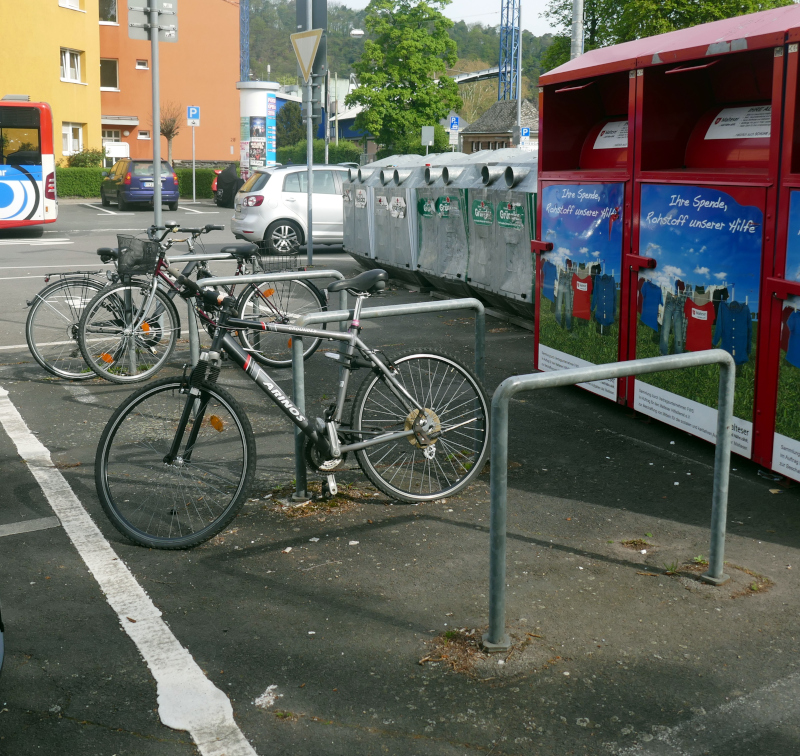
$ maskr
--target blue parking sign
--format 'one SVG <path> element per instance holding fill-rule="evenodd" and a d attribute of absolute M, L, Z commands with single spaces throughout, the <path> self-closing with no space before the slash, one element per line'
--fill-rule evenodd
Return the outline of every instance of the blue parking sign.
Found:
<path fill-rule="evenodd" d="M 187 106 L 187 125 L 192 126 L 200 126 L 200 106 Z"/>
<path fill-rule="evenodd" d="M 522 127 L 521 130 L 521 136 L 522 138 L 526 138 L 530 137 L 530 128 L 528 127 Z"/>
<path fill-rule="evenodd" d="M 458 131 L 459 129 L 459 117 L 457 116 L 451 116 L 450 121 L 450 130 L 453 131 Z"/>

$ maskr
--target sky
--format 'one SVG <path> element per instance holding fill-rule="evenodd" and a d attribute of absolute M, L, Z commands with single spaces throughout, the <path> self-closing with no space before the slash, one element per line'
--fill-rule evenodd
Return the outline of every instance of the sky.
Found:
<path fill-rule="evenodd" d="M 500 24 L 500 0 L 494 0 L 492 4 L 481 0 L 454 0 L 443 11 L 444 15 L 456 21 L 463 20 L 467 23 L 479 23 L 493 26 Z M 526 0 L 522 3 L 521 12 L 522 27 L 537 36 L 553 31 L 541 16 L 547 5 L 546 0 Z M 340 0 L 341 4 L 354 9 L 364 9 L 367 5 L 369 0 Z"/>

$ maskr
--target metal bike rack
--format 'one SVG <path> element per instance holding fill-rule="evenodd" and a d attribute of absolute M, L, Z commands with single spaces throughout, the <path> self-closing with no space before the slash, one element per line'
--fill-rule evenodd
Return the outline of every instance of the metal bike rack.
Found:
<path fill-rule="evenodd" d="M 441 300 L 366 308 L 361 310 L 359 318 L 363 320 L 402 315 L 422 314 L 445 311 L 470 309 L 475 311 L 475 372 L 480 381 L 484 382 L 485 346 L 485 309 L 483 304 L 475 298 Z M 293 401 L 299 410 L 305 413 L 305 401 L 303 343 L 302 337 L 294 335 L 292 344 Z M 301 316 L 294 324 L 300 327 L 331 322 L 339 322 L 341 331 L 346 330 L 346 323 L 353 319 L 355 311 L 346 309 L 346 291 L 342 291 L 344 306 L 341 311 L 331 311 Z M 299 429 L 295 427 L 295 469 L 296 475 L 294 500 L 308 499 L 307 484 L 307 472 L 303 450 L 305 437 Z M 340 376 L 345 368 L 340 367 Z"/>
<path fill-rule="evenodd" d="M 735 378 L 735 366 L 732 356 L 726 351 L 715 349 L 701 352 L 681 354 L 511 377 L 504 380 L 496 390 L 492 399 L 490 489 L 491 494 L 490 544 L 489 632 L 483 636 L 483 646 L 489 652 L 507 651 L 510 647 L 510 638 L 505 632 L 508 430 L 509 400 L 518 393 L 535 390 L 713 364 L 720 364 L 718 412 L 712 506 L 709 570 L 700 578 L 714 585 L 721 585 L 730 578 L 723 573 L 723 566 L 728 495 Z"/>
<path fill-rule="evenodd" d="M 331 269 L 324 270 L 302 271 L 291 271 L 233 276 L 225 276 L 200 279 L 203 287 L 223 285 L 261 283 L 266 281 L 305 280 L 320 278 L 333 278 L 341 281 L 346 277 L 339 271 Z M 190 300 L 187 300 L 190 350 L 190 356 L 192 367 L 196 364 L 200 356 L 199 333 L 194 308 Z M 170 262 L 188 262 L 203 259 L 202 255 L 179 258 L 170 258 Z M 347 294 L 344 290 L 340 295 L 340 305 L 344 310 L 347 306 Z M 339 330 L 346 330 L 342 326 Z"/>

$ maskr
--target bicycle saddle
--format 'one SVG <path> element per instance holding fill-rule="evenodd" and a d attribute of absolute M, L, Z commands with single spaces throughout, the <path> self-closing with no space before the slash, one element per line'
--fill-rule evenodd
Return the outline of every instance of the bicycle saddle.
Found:
<path fill-rule="evenodd" d="M 239 244 L 232 244 L 221 247 L 220 253 L 230 254 L 241 260 L 248 259 L 259 254 L 259 249 L 257 245 L 250 243 L 243 243 Z"/>
<path fill-rule="evenodd" d="M 345 290 L 359 292 L 364 292 L 379 291 L 385 288 L 385 283 L 388 279 L 388 275 L 386 271 L 381 269 L 373 269 L 362 273 L 355 277 L 334 282 L 327 287 L 328 292 L 333 293 Z"/>
<path fill-rule="evenodd" d="M 118 248 L 97 248 L 97 255 L 101 257 L 102 261 L 105 262 L 118 259 Z"/>

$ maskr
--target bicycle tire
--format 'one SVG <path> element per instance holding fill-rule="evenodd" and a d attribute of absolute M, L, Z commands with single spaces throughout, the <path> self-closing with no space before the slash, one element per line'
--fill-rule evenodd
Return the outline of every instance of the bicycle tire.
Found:
<path fill-rule="evenodd" d="M 78 329 L 81 316 L 88 303 L 106 286 L 108 282 L 82 276 L 76 276 L 53 282 L 37 293 L 32 302 L 27 316 L 25 332 L 28 348 L 36 362 L 51 375 L 71 380 L 84 380 L 95 376 L 83 359 L 78 340 Z M 52 317 L 52 323 L 48 322 L 48 317 Z"/>
<path fill-rule="evenodd" d="M 328 310 L 324 294 L 309 280 L 293 279 L 286 281 L 269 281 L 249 286 L 240 294 L 237 304 L 238 317 L 242 319 L 293 324 L 301 315 Z M 261 330 L 239 330 L 239 339 L 244 349 L 260 364 L 275 368 L 290 367 L 292 363 L 291 337 Z M 303 338 L 303 359 L 307 360 L 319 347 L 321 339 Z M 313 328 L 326 330 L 328 324 L 314 324 Z"/>
<path fill-rule="evenodd" d="M 134 543 L 150 548 L 167 549 L 186 549 L 207 541 L 225 528 L 241 509 L 255 474 L 256 460 L 255 438 L 248 417 L 231 394 L 219 386 L 203 383 L 199 401 L 208 400 L 200 420 L 199 430 L 189 461 L 185 461 L 185 444 L 193 422 L 188 423 L 182 449 L 184 454 L 176 464 L 166 464 L 163 459 L 170 448 L 178 422 L 188 397 L 182 377 L 170 377 L 157 380 L 133 393 L 111 416 L 100 438 L 95 458 L 95 484 L 102 508 L 116 529 Z"/>
<path fill-rule="evenodd" d="M 480 472 L 489 449 L 489 398 L 476 375 L 455 357 L 442 353 L 410 351 L 391 361 L 396 369 L 395 376 L 410 394 L 422 404 L 433 426 L 431 433 L 438 434 L 443 426 L 460 426 L 436 437 L 432 443 L 422 444 L 414 437 L 372 446 L 355 452 L 356 459 L 367 478 L 381 491 L 394 499 L 405 502 L 429 501 L 451 496 L 459 492 Z M 390 389 L 381 372 L 371 371 L 358 390 L 352 409 L 351 427 L 355 432 L 367 429 L 392 432 L 411 429 L 418 410 L 408 412 Z M 426 448 L 435 447 L 431 457 L 427 457 Z"/>
<path fill-rule="evenodd" d="M 160 287 L 156 287 L 154 299 L 135 333 L 126 334 L 130 323 L 140 319 L 140 314 L 148 295 L 148 286 L 134 281 L 130 284 L 120 283 L 99 292 L 84 310 L 79 326 L 78 337 L 81 352 L 88 366 L 100 377 L 115 383 L 132 383 L 145 380 L 159 371 L 174 351 L 180 331 L 180 320 L 174 303 Z M 132 301 L 132 314 L 125 315 L 125 296 L 129 291 Z"/>

